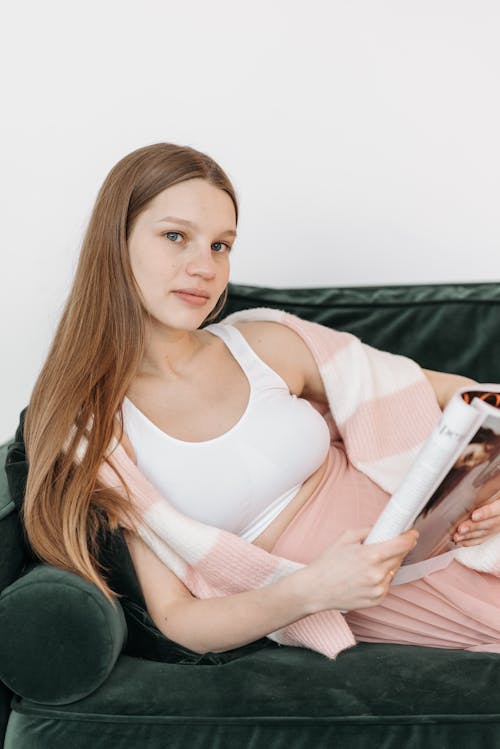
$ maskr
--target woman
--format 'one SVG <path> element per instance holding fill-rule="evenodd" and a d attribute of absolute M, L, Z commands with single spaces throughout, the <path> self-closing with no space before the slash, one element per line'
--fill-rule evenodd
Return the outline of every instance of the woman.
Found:
<path fill-rule="evenodd" d="M 331 443 L 323 417 L 303 401 L 327 402 L 323 382 L 307 344 L 293 330 L 274 322 L 242 322 L 237 325 L 209 325 L 224 305 L 229 274 L 229 259 L 238 221 L 237 199 L 228 177 L 212 159 L 194 149 L 160 143 L 130 153 L 114 167 L 100 190 L 83 244 L 75 280 L 52 345 L 30 400 L 25 429 L 29 471 L 24 507 L 24 523 L 31 546 L 41 559 L 83 575 L 111 598 L 111 592 L 97 563 L 99 529 L 122 524 L 125 499 L 96 478 L 114 434 L 144 473 L 185 514 L 236 533 L 253 545 L 306 565 L 271 585 L 230 596 L 198 599 L 129 526 L 124 533 L 151 617 L 166 636 L 197 652 L 222 651 L 245 644 L 312 613 L 332 609 L 350 612 L 345 616 L 357 639 L 494 650 L 500 647 L 500 626 L 496 625 L 500 580 L 454 564 L 422 581 L 388 590 L 394 572 L 416 541 L 414 530 L 386 542 L 366 547 L 361 543 L 387 499 L 386 493 L 349 463 L 341 441 Z M 469 520 L 460 528 L 460 543 L 473 545 L 500 528 L 500 505 L 492 502 L 481 522 Z M 241 458 L 231 445 L 242 436 L 259 466 L 260 485 L 250 473 L 246 482 L 231 467 Z M 441 408 L 466 378 L 426 371 Z M 75 447 L 84 434 L 88 440 L 84 459 L 75 466 Z M 277 451 L 273 464 L 265 458 L 271 450 Z M 279 418 L 265 420 L 275 410 Z M 301 440 L 293 436 L 299 424 Z"/>

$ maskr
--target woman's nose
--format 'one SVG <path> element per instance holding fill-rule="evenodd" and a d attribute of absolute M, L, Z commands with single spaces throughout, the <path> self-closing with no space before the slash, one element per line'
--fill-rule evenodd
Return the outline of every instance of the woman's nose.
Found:
<path fill-rule="evenodd" d="M 210 279 L 216 276 L 216 263 L 211 248 L 199 247 L 201 248 L 194 249 L 192 254 L 188 261 L 186 269 L 189 274 L 194 275 L 200 275 L 205 278 Z"/>

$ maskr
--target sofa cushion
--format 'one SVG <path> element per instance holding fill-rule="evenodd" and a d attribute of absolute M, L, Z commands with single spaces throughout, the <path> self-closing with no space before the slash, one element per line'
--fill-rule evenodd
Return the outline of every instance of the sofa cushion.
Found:
<path fill-rule="evenodd" d="M 336 747 L 344 749 L 418 749 L 425 747 L 500 747 L 500 656 L 407 646 L 362 644 L 344 652 L 333 662 L 317 653 L 300 648 L 282 647 L 258 651 L 222 665 L 191 666 L 159 663 L 121 656 L 109 678 L 92 694 L 77 703 L 56 708 L 35 703 L 15 698 L 4 749 L 68 749 L 144 747 L 155 749 L 261 747 L 281 749 L 320 747 Z M 481 699 L 473 698 L 480 689 Z"/>

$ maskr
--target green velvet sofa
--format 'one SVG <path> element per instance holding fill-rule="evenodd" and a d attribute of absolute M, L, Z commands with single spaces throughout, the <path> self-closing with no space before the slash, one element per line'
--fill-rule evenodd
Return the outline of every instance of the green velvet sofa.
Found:
<path fill-rule="evenodd" d="M 1 723 L 5 749 L 113 749 L 284 748 L 315 747 L 405 749 L 436 747 L 500 747 L 500 655 L 393 645 L 360 644 L 331 661 L 310 650 L 280 646 L 264 638 L 247 646 L 219 654 L 198 655 L 164 638 L 150 619 L 121 533 L 102 537 L 102 561 L 108 566 L 110 583 L 120 596 L 113 608 L 93 586 L 77 576 L 37 562 L 24 537 L 17 514 L 23 500 L 26 471 L 21 421 L 14 440 L 0 448 L 0 634 Z M 411 356 L 427 368 L 464 373 L 482 381 L 500 381 L 500 284 L 450 284 L 444 285 L 302 289 L 274 289 L 232 285 L 225 313 L 256 306 L 278 307 L 323 324 L 350 331 L 376 347 Z"/>

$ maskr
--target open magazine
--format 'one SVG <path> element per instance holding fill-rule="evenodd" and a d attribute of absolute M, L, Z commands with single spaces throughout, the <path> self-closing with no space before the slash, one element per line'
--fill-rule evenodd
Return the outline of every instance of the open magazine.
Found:
<path fill-rule="evenodd" d="M 382 512 L 364 543 L 384 541 L 412 527 L 419 530 L 419 539 L 415 547 L 407 556 L 395 576 L 392 584 L 399 584 L 420 578 L 433 571 L 447 566 L 459 548 L 452 540 L 457 527 L 475 508 L 500 498 L 500 385 L 479 384 L 458 390 L 446 407 L 437 425 L 417 456 L 410 470 Z"/>

